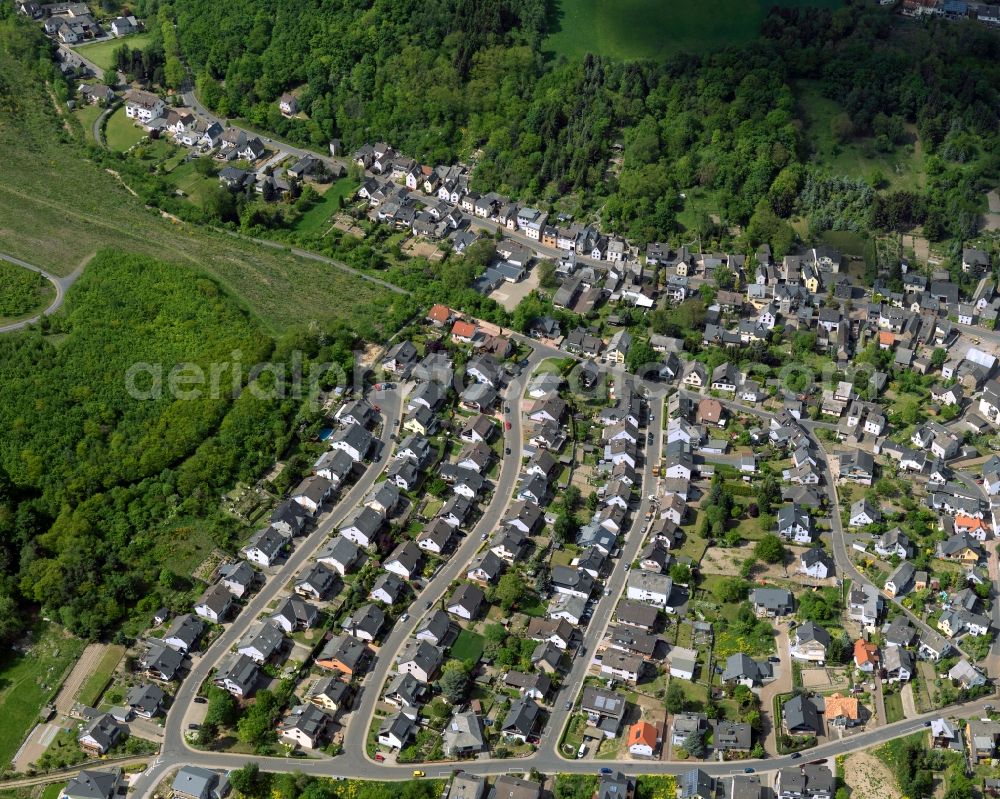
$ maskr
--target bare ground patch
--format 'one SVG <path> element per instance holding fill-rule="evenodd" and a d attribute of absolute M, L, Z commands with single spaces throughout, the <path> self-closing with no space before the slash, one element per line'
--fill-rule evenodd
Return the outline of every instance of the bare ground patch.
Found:
<path fill-rule="evenodd" d="M 875 757 L 865 752 L 857 752 L 849 756 L 844 763 L 844 779 L 851 791 L 852 799 L 901 799 L 902 795 L 897 786 L 895 779 L 887 767 Z"/>

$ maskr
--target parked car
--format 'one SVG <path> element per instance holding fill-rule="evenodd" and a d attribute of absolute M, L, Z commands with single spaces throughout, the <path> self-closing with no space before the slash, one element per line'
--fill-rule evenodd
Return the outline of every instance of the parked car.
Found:
<path fill-rule="evenodd" d="M 204 697 L 200 696 L 196 696 L 193 701 L 198 704 L 203 704 L 207 703 L 207 699 Z"/>
<path fill-rule="evenodd" d="M 612 769 L 608 767 L 601 767 L 599 771 L 600 775 L 609 775 L 613 773 Z"/>
<path fill-rule="evenodd" d="M 799 752 L 793 752 L 790 756 L 791 759 L 797 759 L 801 757 L 801 753 Z"/>
<path fill-rule="evenodd" d="M 373 759 L 377 762 L 382 762 L 385 760 L 385 756 L 381 753 L 376 753 Z"/>

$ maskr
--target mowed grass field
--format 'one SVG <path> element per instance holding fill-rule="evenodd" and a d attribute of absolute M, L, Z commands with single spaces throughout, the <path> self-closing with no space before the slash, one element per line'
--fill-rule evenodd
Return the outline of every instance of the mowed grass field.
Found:
<path fill-rule="evenodd" d="M 758 34 L 761 23 L 772 5 L 838 7 L 842 0 L 701 0 L 697 3 L 678 0 L 559 0 L 556 13 L 557 29 L 546 41 L 546 49 L 572 58 L 592 53 L 625 60 L 663 57 L 679 51 L 702 52 L 748 41 Z"/>
<path fill-rule="evenodd" d="M 0 720 L 0 763 L 8 765 L 28 732 L 40 719 L 40 709 L 53 698 L 66 673 L 82 652 L 83 642 L 66 634 L 63 629 L 55 625 L 44 623 L 36 627 L 32 644 L 26 652 L 4 651 L 0 656 Z"/>
<path fill-rule="evenodd" d="M 143 129 L 135 125 L 127 116 L 123 105 L 115 111 L 107 120 L 105 131 L 105 139 L 109 148 L 120 152 L 125 152 L 138 142 L 146 135 Z"/>
<path fill-rule="evenodd" d="M 86 104 L 77 108 L 74 112 L 74 116 L 80 123 L 87 141 L 93 141 L 93 124 L 100 115 L 104 109 L 97 105 L 92 105 Z"/>
<path fill-rule="evenodd" d="M 295 229 L 300 232 L 317 235 L 324 233 L 331 224 L 330 219 L 339 209 L 339 201 L 341 197 L 346 203 L 354 194 L 358 187 L 358 182 L 348 177 L 344 177 L 333 182 L 326 190 L 321 199 L 301 217 L 295 225 Z"/>
<path fill-rule="evenodd" d="M 477 662 L 481 656 L 485 645 L 485 639 L 482 635 L 466 629 L 463 629 L 455 640 L 450 653 L 451 657 L 457 660 L 466 661 Z"/>
<path fill-rule="evenodd" d="M 78 50 L 82 56 L 93 62 L 104 70 L 108 70 L 114 66 L 114 53 L 125 44 L 131 49 L 142 49 L 152 42 L 153 38 L 152 33 L 139 33 L 130 36 L 79 46 Z"/>

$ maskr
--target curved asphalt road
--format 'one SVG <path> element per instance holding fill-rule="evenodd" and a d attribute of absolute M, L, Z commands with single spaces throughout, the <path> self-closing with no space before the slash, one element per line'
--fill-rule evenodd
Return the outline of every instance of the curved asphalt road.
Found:
<path fill-rule="evenodd" d="M 83 264 L 66 277 L 58 277 L 51 274 L 42 268 L 35 266 L 13 256 L 0 252 L 0 260 L 2 260 L 40 274 L 48 280 L 55 287 L 56 295 L 52 303 L 40 313 L 20 321 L 0 326 L 0 333 L 17 331 L 37 322 L 44 315 L 50 315 L 57 311 L 63 304 L 66 292 L 78 278 L 84 269 Z"/>
<path fill-rule="evenodd" d="M 166 726 L 162 753 L 133 784 L 136 799 L 146 799 L 170 770 L 185 765 L 232 769 L 254 761 L 262 770 L 295 771 L 316 776 L 390 780 L 411 779 L 413 767 L 372 762 L 366 755 L 366 737 L 375 708 L 398 651 L 424 615 L 426 603 L 437 603 L 481 546 L 481 533 L 492 529 L 506 510 L 520 470 L 521 413 L 511 412 L 508 441 L 517 443 L 504 458 L 494 495 L 479 522 L 452 557 L 414 600 L 412 617 L 404 624 L 397 623 L 381 647 L 381 654 L 365 681 L 361 701 L 348 721 L 344 753 L 336 757 L 288 758 L 196 751 L 184 742 L 185 714 L 201 682 L 267 604 L 316 550 L 328 532 L 363 496 L 387 461 L 389 440 L 401 412 L 401 398 L 393 393 L 391 401 L 378 395 L 387 418 L 382 437 L 384 452 L 363 478 L 289 560 L 194 667 L 179 690 Z M 543 773 L 594 773 L 601 766 L 616 766 L 642 774 L 679 774 L 692 769 L 691 763 L 652 761 L 611 761 L 565 760 L 557 751 L 560 732 L 570 714 L 560 708 L 580 690 L 587 660 L 577 657 L 565 679 L 563 692 L 553 701 L 549 721 L 538 750 L 530 756 L 513 760 L 489 758 L 418 766 L 430 777 L 448 777 L 457 768 L 479 775 L 522 773 L 534 768 Z M 873 746 L 923 729 L 930 719 L 941 716 L 977 717 L 985 714 L 984 706 L 994 700 L 984 698 L 865 731 L 808 750 L 810 759 L 825 758 Z M 591 654 L 624 587 L 627 571 L 617 567 L 608 578 L 609 596 L 601 598 L 583 641 Z M 631 562 L 642 543 L 654 459 L 647 457 L 643 471 L 642 499 L 624 543 L 622 563 Z M 716 778 L 743 772 L 748 768 L 767 771 L 801 764 L 788 756 L 726 763 L 698 762 L 697 766 Z M 567 357 L 559 350 L 514 336 L 532 347 L 529 370 L 509 387 L 504 400 L 516 404 L 525 380 L 545 357 Z M 658 421 L 652 428 L 657 446 L 662 442 L 662 425 Z M 842 530 L 834 536 L 835 542 L 843 542 Z M 657 402 L 650 407 L 660 412 Z"/>

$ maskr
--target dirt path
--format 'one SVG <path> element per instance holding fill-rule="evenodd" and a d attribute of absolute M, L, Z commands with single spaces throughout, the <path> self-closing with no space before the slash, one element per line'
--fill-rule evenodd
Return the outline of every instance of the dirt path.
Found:
<path fill-rule="evenodd" d="M 90 644 L 84 650 L 62 687 L 54 703 L 58 715 L 67 716 L 75 703 L 77 695 L 86 679 L 90 676 L 101 661 L 107 645 L 99 644 Z"/>
<path fill-rule="evenodd" d="M 895 778 L 884 764 L 872 755 L 864 752 L 859 752 L 850 755 L 844 763 L 844 770 L 845 780 L 852 793 L 852 799 L 901 799 L 901 794 L 896 784 Z"/>
<path fill-rule="evenodd" d="M 901 699 L 905 718 L 915 718 L 918 714 L 915 705 L 912 683 L 908 682 L 903 686 L 901 693 Z"/>

